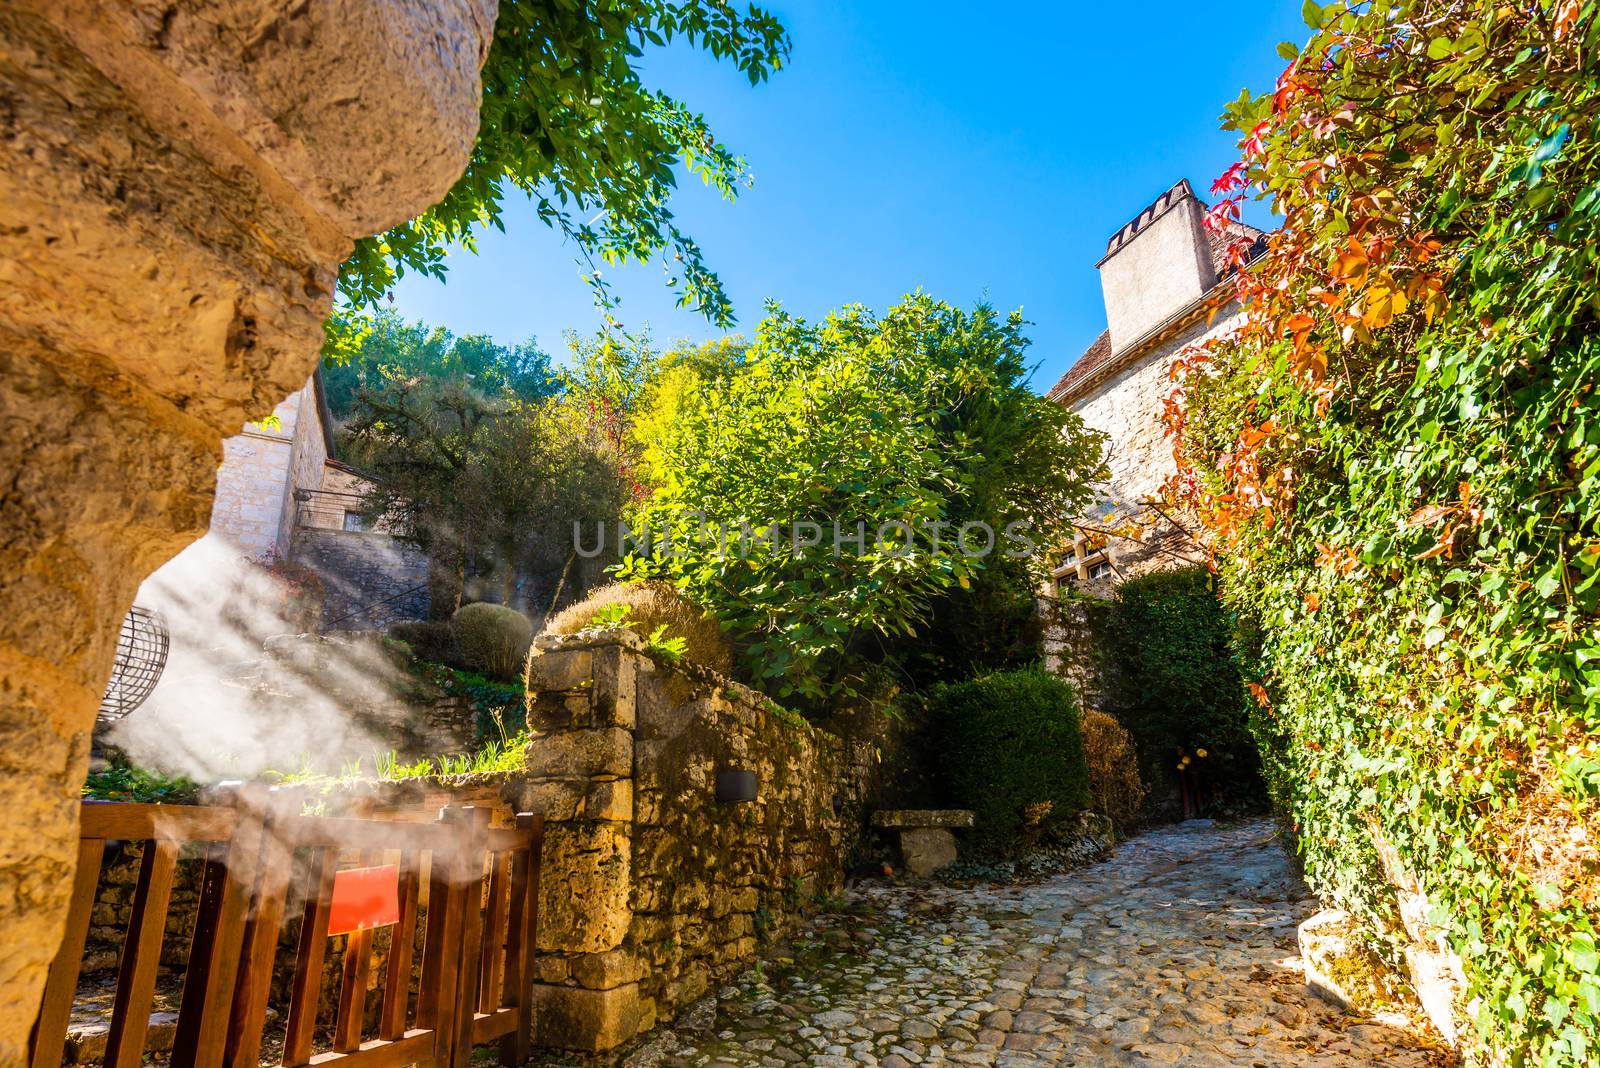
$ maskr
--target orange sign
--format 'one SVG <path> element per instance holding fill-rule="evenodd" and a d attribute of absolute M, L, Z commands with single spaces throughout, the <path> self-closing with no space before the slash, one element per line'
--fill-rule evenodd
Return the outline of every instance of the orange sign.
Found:
<path fill-rule="evenodd" d="M 399 921 L 398 876 L 396 865 L 343 870 L 335 873 L 330 907 L 328 934 L 334 935 L 395 924 Z"/>

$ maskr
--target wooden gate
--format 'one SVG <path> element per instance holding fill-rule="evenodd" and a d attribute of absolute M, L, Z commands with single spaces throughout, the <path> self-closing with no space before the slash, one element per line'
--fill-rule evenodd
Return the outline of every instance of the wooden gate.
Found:
<path fill-rule="evenodd" d="M 30 1068 L 59 1068 L 107 842 L 145 843 L 117 977 L 105 1068 L 133 1068 L 142 1062 L 174 877 L 185 850 L 204 864 L 199 901 L 184 977 L 171 1059 L 174 1068 L 257 1068 L 267 1033 L 268 1004 L 286 911 L 297 902 L 301 923 L 290 979 L 280 1061 L 285 1066 L 337 1064 L 344 1068 L 466 1068 L 473 1045 L 500 1040 L 500 1064 L 521 1065 L 530 1055 L 542 817 L 519 814 L 514 828 L 489 828 L 485 809 L 448 808 L 432 823 L 301 816 L 302 798 L 293 792 L 241 786 L 224 805 L 184 806 L 86 802 L 82 806 L 79 861 L 65 937 L 52 966 L 30 1048 Z M 364 1030 L 375 928 L 361 925 L 348 932 L 331 1018 L 318 1020 L 338 872 L 367 867 L 359 880 L 392 894 L 393 914 L 382 917 L 391 932 L 374 1033 Z M 419 924 L 422 931 L 421 960 L 414 959 Z"/>

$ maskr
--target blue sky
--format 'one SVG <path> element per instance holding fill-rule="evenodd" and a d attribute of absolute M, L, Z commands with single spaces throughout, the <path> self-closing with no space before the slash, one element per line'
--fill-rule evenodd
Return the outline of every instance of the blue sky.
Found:
<path fill-rule="evenodd" d="M 1032 325 L 1035 388 L 1046 389 L 1105 326 L 1095 264 L 1110 234 L 1182 176 L 1205 198 L 1211 179 L 1234 159 L 1233 138 L 1216 128 L 1221 106 L 1244 86 L 1266 88 L 1282 66 L 1275 44 L 1305 36 L 1298 2 L 1246 0 L 1226 6 L 1145 2 L 988 5 L 970 3 L 796 2 L 773 3 L 795 39 L 791 65 L 759 88 L 702 54 L 675 48 L 646 54 L 643 77 L 704 113 L 721 141 L 747 157 L 756 184 L 730 204 L 692 178 L 682 180 L 673 208 L 730 290 L 742 328 L 755 324 L 768 297 L 809 318 L 854 301 L 881 308 L 918 287 L 958 305 L 987 299 L 1001 309 L 1021 308 Z M 600 324 L 569 247 L 519 202 L 508 219 L 508 233 L 482 236 L 479 255 L 453 254 L 447 284 L 409 277 L 396 288 L 395 306 L 403 315 L 509 343 L 532 337 L 559 358 L 566 328 L 589 332 Z M 610 270 L 628 327 L 648 325 L 658 341 L 717 336 L 703 318 L 675 306 L 658 264 Z M 1270 224 L 1259 208 L 1251 221 Z"/>

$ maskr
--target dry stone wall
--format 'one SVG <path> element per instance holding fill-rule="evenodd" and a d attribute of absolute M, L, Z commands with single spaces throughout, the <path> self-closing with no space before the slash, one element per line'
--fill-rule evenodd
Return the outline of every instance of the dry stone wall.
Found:
<path fill-rule="evenodd" d="M 589 1051 L 612 1049 L 692 1001 L 754 956 L 761 937 L 792 924 L 816 898 L 837 892 L 873 758 L 871 748 L 823 732 L 727 679 L 653 660 L 630 632 L 611 632 L 599 637 L 541 639 L 529 658 L 529 723 L 541 733 L 530 745 L 523 809 L 545 813 L 546 837 L 541 903 L 537 1038 L 542 1046 Z M 718 772 L 754 771 L 758 785 L 754 802 L 719 802 L 716 798 Z"/>
<path fill-rule="evenodd" d="M 419 550 L 387 534 L 302 527 L 295 534 L 294 561 L 313 569 L 325 585 L 320 625 L 330 628 L 382 630 L 397 622 L 428 618 L 428 558 Z"/>
<path fill-rule="evenodd" d="M 221 441 L 301 387 L 314 365 L 338 267 L 357 237 L 400 222 L 439 199 L 465 165 L 477 126 L 480 80 L 496 9 L 494 0 L 393 4 L 313 0 L 8 0 L 0 14 L 0 332 L 0 556 L 0 800 L 8 816 L 0 827 L 0 1064 L 22 1063 L 47 967 L 60 939 L 75 858 L 77 795 L 85 774 L 93 717 L 110 670 L 119 624 L 142 578 L 206 530 Z"/>

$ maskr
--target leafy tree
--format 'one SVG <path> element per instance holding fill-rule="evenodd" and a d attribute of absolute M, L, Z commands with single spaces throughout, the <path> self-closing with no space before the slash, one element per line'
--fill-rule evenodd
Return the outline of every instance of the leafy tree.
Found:
<path fill-rule="evenodd" d="M 649 431 L 654 490 L 631 514 L 635 527 L 657 535 L 657 544 L 624 560 L 624 577 L 668 579 L 720 616 L 738 641 L 746 669 L 770 693 L 821 703 L 860 695 L 872 664 L 893 660 L 892 639 L 917 635 L 944 590 L 967 587 L 989 565 L 978 549 L 1026 551 L 1017 530 L 1043 543 L 1061 534 L 1068 517 L 1089 500 L 1088 481 L 1099 471 L 1100 440 L 1069 413 L 1044 401 L 1023 405 L 1021 320 L 1015 315 L 1001 323 L 987 307 L 968 314 L 918 294 L 880 316 L 853 306 L 814 325 L 773 308 L 735 364 L 712 360 L 714 371 L 675 403 L 676 421 Z M 971 532 L 973 555 L 960 551 L 958 520 L 994 522 L 992 545 Z M 670 549 L 658 543 L 663 532 L 673 535 Z"/>
<path fill-rule="evenodd" d="M 375 486 L 364 503 L 368 518 L 388 521 L 400 535 L 426 551 L 434 570 L 433 611 L 447 617 L 476 582 L 504 604 L 544 611 L 552 594 L 558 597 L 571 577 L 573 523 L 615 520 L 627 493 L 616 455 L 601 428 L 578 406 L 560 397 L 528 402 L 507 388 L 492 396 L 463 380 L 384 373 L 377 389 L 362 389 L 348 433 L 351 451 Z M 593 560 L 574 588 L 595 581 L 605 560 Z"/>
<path fill-rule="evenodd" d="M 346 357 L 361 336 L 360 309 L 374 307 L 407 270 L 443 279 L 448 246 L 473 247 L 474 234 L 485 225 L 503 229 L 504 199 L 513 189 L 533 199 L 540 219 L 574 241 L 584 256 L 614 263 L 663 256 L 681 306 L 694 308 L 722 327 L 734 322 L 731 304 L 695 242 L 679 230 L 669 206 L 680 164 L 730 200 L 750 178 L 741 159 L 717 141 L 704 119 L 678 100 L 644 85 L 638 65 L 647 48 L 680 41 L 732 63 L 756 85 L 782 66 L 791 48 L 787 32 L 776 18 L 755 5 L 739 8 L 723 0 L 501 1 L 484 75 L 479 133 L 466 171 L 438 205 L 386 233 L 358 241 L 338 280 L 343 311 L 330 322 L 328 354 Z M 611 303 L 598 268 L 589 275 L 606 305 Z"/>
<path fill-rule="evenodd" d="M 559 392 L 560 381 L 548 355 L 532 340 L 516 346 L 502 346 L 483 334 L 457 337 L 445 328 L 405 322 L 392 309 L 380 310 L 348 360 L 325 363 L 322 374 L 328 403 L 335 420 L 345 421 L 355 412 L 359 392 L 381 390 L 389 380 L 416 378 L 469 382 L 477 393 L 492 396 L 507 394 L 526 401 L 536 401 Z"/>
<path fill-rule="evenodd" d="M 1390 879 L 1414 879 L 1431 904 L 1423 939 L 1443 938 L 1464 965 L 1463 1038 L 1486 1064 L 1593 1065 L 1600 1042 L 1600 992 L 1594 831 L 1600 811 L 1600 499 L 1600 91 L 1596 5 L 1564 0 L 1516 4 L 1401 2 L 1304 7 L 1314 32 L 1267 95 L 1242 94 L 1225 118 L 1242 136 L 1243 157 L 1218 183 L 1220 221 L 1250 192 L 1270 197 L 1285 221 L 1264 259 L 1238 278 L 1243 314 L 1228 336 L 1185 359 L 1168 417 L 1183 465 L 1173 489 L 1209 532 L 1230 602 L 1261 629 L 1260 737 L 1274 794 L 1292 818 L 1313 885 L 1402 944 L 1406 938 Z"/>

